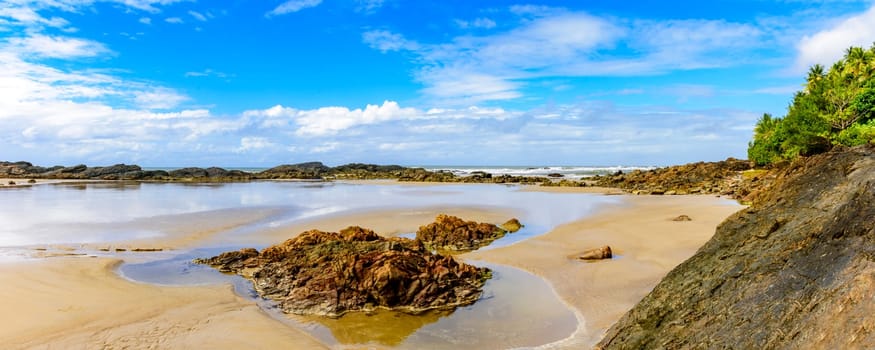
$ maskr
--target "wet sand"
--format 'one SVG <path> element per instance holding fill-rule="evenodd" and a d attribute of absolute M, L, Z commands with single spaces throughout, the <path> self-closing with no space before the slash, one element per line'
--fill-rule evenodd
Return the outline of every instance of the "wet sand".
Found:
<path fill-rule="evenodd" d="M 741 207 L 726 200 L 708 196 L 626 196 L 626 205 L 606 209 L 588 218 L 558 227 L 549 233 L 506 247 L 467 254 L 465 258 L 481 260 L 518 267 L 543 277 L 551 283 L 559 296 L 578 312 L 582 322 L 578 331 L 566 340 L 551 345 L 562 348 L 588 348 L 595 344 L 608 328 L 650 291 L 667 272 L 691 256 L 713 235 L 718 224 Z M 575 258 L 581 251 L 609 244 L 617 258 L 587 263 Z M 682 214 L 690 216 L 693 221 L 679 222 L 670 220 Z"/>
<path fill-rule="evenodd" d="M 125 254 L 110 256 L 103 258 L 51 258 L 28 262 L 0 265 L 0 307 L 9 325 L 0 329 L 0 343 L 17 348 L 148 348 L 154 345 L 163 348 L 215 347 L 220 348 L 317 348 L 321 345 L 305 332 L 278 321 L 259 309 L 254 302 L 237 296 L 230 286 L 172 287 L 137 283 L 120 278 L 114 269 Z M 467 254 L 461 257 L 521 268 L 544 278 L 578 316 L 578 329 L 571 337 L 552 345 L 571 348 L 586 347 L 596 342 L 604 331 L 653 287 L 666 272 L 688 257 L 712 235 L 718 223 L 740 208 L 713 197 L 700 196 L 644 197 L 623 196 L 624 204 L 608 207 L 585 219 L 561 226 L 548 233 L 510 246 Z M 274 244 L 308 228 L 334 230 L 350 225 L 369 227 L 382 234 L 389 235 L 415 231 L 418 226 L 431 221 L 437 213 L 446 211 L 470 219 L 493 222 L 505 221 L 512 212 L 490 208 L 431 208 L 427 209 L 370 211 L 310 220 L 265 231 L 245 239 Z M 157 245 L 173 243 L 187 245 L 216 239 L 216 231 L 206 229 L 190 231 L 181 229 L 164 238 L 152 238 L 149 243 Z M 573 258 L 577 252 L 609 243 L 620 258 L 587 264 Z M 669 220 L 681 214 L 692 216 L 692 222 L 676 222 Z M 252 217 L 240 216 L 241 221 L 259 218 L 259 214 L 251 213 Z M 201 225 L 209 220 L 203 218 L 192 225 Z"/>
<path fill-rule="evenodd" d="M 24 263 L 0 265 L 0 309 L 3 313 L 4 325 L 0 329 L 0 341 L 6 349 L 42 348 L 71 349 L 235 348 L 240 349 L 279 348 L 318 349 L 324 346 L 302 332 L 277 322 L 268 316 L 253 303 L 234 294 L 230 286 L 182 287 L 166 287 L 134 283 L 121 278 L 113 271 L 120 261 L 113 259 L 81 258 L 55 258 Z"/>

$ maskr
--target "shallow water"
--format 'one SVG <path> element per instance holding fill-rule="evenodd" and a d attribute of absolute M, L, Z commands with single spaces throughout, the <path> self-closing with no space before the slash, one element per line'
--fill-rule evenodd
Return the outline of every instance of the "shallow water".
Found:
<path fill-rule="evenodd" d="M 485 266 L 493 270 L 493 278 L 486 283 L 482 297 L 476 303 L 450 311 L 436 311 L 415 315 L 385 310 L 369 313 L 349 313 L 339 318 L 286 315 L 275 308 L 272 302 L 258 297 L 250 282 L 239 276 L 221 273 L 210 267 L 191 263 L 195 257 L 210 256 L 232 248 L 212 248 L 193 251 L 167 259 L 135 264 L 125 264 L 119 267 L 119 274 L 133 281 L 163 285 L 232 284 L 238 294 L 254 300 L 274 317 L 293 326 L 304 330 L 323 342 L 336 348 L 367 346 L 406 349 L 455 349 L 460 347 L 484 349 L 499 349 L 536 346 L 560 340 L 571 334 L 579 326 L 576 316 L 556 295 L 550 286 L 541 278 L 513 267 L 479 262 L 467 262 L 480 266 Z"/>
<path fill-rule="evenodd" d="M 27 246 L 41 244 L 71 244 L 119 241 L 164 236 L 167 232 L 137 228 L 125 224 L 158 217 L 171 222 L 174 215 L 201 213 L 226 209 L 263 208 L 278 211 L 266 222 L 258 222 L 238 230 L 239 234 L 265 227 L 278 227 L 297 222 L 303 219 L 353 211 L 401 208 L 407 209 L 458 206 L 487 206 L 513 209 L 521 214 L 519 219 L 526 225 L 521 231 L 498 240 L 486 249 L 509 244 L 546 232 L 557 225 L 583 217 L 604 204 L 621 202 L 617 197 L 582 194 L 519 191 L 518 186 L 486 185 L 442 185 L 436 186 L 368 185 L 339 183 L 252 182 L 223 184 L 119 183 L 64 184 L 35 186 L 3 191 L 0 200 L 0 247 Z"/>
<path fill-rule="evenodd" d="M 171 235 L 171 231 L 189 229 L 188 218 L 194 215 L 218 218 L 242 210 L 264 210 L 267 214 L 256 220 L 216 233 L 210 241 L 190 251 L 170 251 L 121 256 L 130 262 L 119 267 L 119 273 L 126 278 L 139 282 L 170 285 L 217 284 L 232 283 L 239 294 L 252 298 L 279 319 L 310 332 L 326 343 L 337 347 L 364 346 L 411 348 L 502 348 L 535 346 L 559 340 L 570 335 L 578 326 L 577 318 L 543 279 L 516 268 L 474 262 L 494 269 L 496 275 L 485 286 L 483 298 L 474 304 L 451 312 L 435 312 L 414 316 L 386 311 L 369 314 L 352 313 L 338 319 L 287 317 L 271 309 L 270 303 L 256 297 L 248 281 L 236 276 L 224 275 L 208 267 L 190 263 L 193 258 L 211 256 L 223 251 L 239 249 L 240 238 L 268 228 L 283 227 L 309 218 L 370 210 L 401 208 L 406 209 L 463 206 L 485 206 L 512 210 L 526 226 L 520 231 L 493 242 L 487 249 L 515 243 L 546 232 L 559 225 L 584 217 L 600 206 L 622 202 L 619 197 L 582 194 L 527 192 L 515 186 L 489 185 L 452 185 L 424 186 L 281 182 L 242 183 L 198 185 L 149 183 L 137 184 L 89 184 L 41 185 L 4 192 L 0 199 L 0 223 L 0 255 L 5 259 L 27 251 L 24 247 L 45 244 L 68 244 L 125 241 L 138 238 Z M 262 249 L 265 243 L 247 245 Z"/>

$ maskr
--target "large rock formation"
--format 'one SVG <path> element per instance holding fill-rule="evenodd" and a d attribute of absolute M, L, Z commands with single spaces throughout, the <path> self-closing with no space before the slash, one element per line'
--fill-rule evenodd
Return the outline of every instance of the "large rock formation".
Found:
<path fill-rule="evenodd" d="M 450 309 L 475 302 L 481 296 L 483 283 L 492 276 L 490 270 L 457 262 L 451 257 L 430 253 L 420 241 L 401 238 L 383 238 L 369 230 L 358 227 L 349 227 L 337 233 L 312 230 L 259 252 L 252 248 L 222 254 L 212 258 L 195 260 L 200 263 L 210 264 L 222 271 L 237 273 L 252 280 L 256 291 L 262 296 L 277 301 L 281 309 L 287 313 L 338 316 L 350 311 L 366 311 L 382 308 L 414 313 L 435 309 Z"/>
<path fill-rule="evenodd" d="M 692 257 L 669 273 L 646 297 L 611 328 L 598 346 L 605 349 L 683 348 L 786 349 L 812 348 L 819 349 L 850 349 L 875 348 L 875 198 L 875 146 L 866 146 L 843 151 L 836 151 L 797 161 L 779 175 L 773 188 L 756 201 L 755 205 L 732 216 L 719 226 L 714 237 Z"/>
<path fill-rule="evenodd" d="M 493 224 L 485 223 L 480 223 L 473 221 L 466 221 L 458 217 L 441 214 L 436 217 L 435 222 L 424 226 L 420 226 L 416 234 L 416 238 L 426 244 L 429 248 L 441 251 L 458 252 L 471 251 L 487 245 L 493 241 L 504 236 L 508 231 Z"/>
<path fill-rule="evenodd" d="M 749 161 L 730 158 L 724 161 L 714 162 L 700 162 L 645 171 L 638 170 L 628 173 L 619 172 L 612 175 L 594 177 L 593 181 L 599 186 L 620 188 L 638 194 L 716 194 L 733 195 L 740 198 L 751 192 L 750 185 L 761 179 L 752 177 L 746 178 L 742 175 L 743 171 L 752 169 Z"/>

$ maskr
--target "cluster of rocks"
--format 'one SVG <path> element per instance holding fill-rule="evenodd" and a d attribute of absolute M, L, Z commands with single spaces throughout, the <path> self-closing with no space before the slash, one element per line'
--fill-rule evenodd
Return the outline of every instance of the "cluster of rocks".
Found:
<path fill-rule="evenodd" d="M 253 174 L 237 170 L 228 170 L 216 167 L 206 168 L 189 167 L 170 171 L 158 170 L 143 170 L 140 166 L 134 165 L 119 164 L 103 167 L 89 167 L 85 165 L 42 167 L 33 165 L 27 162 L 0 162 L 0 177 L 23 178 L 95 180 L 144 180 L 161 181 L 190 180 L 195 179 L 201 181 L 245 181 L 254 178 Z"/>
<path fill-rule="evenodd" d="M 208 264 L 223 272 L 235 273 L 250 279 L 259 295 L 276 301 L 280 309 L 288 313 L 337 317 L 351 311 L 370 311 L 381 308 L 413 313 L 436 309 L 449 309 L 473 303 L 480 298 L 485 281 L 491 277 L 491 270 L 458 262 L 452 257 L 432 252 L 422 239 L 384 238 L 370 230 L 354 226 L 337 232 L 307 231 L 278 245 L 269 247 L 261 251 L 251 248 L 228 252 L 206 259 L 196 259 L 195 263 Z M 468 229 L 492 231 L 498 226 L 464 221 L 459 218 L 441 215 L 436 223 L 431 225 L 434 237 L 446 237 L 447 241 L 458 242 L 458 247 L 475 247 L 491 239 L 471 234 Z M 502 225 L 508 227 L 502 233 L 523 227 L 515 218 Z"/>
<path fill-rule="evenodd" d="M 618 172 L 610 175 L 596 176 L 590 179 L 596 186 L 618 188 L 633 194 L 648 195 L 714 194 L 730 196 L 746 202 L 771 185 L 780 169 L 762 170 L 754 170 L 749 161 L 730 158 L 726 160 L 717 162 L 700 162 L 645 171 L 638 170 L 628 173 Z"/>
<path fill-rule="evenodd" d="M 733 215 L 721 224 L 713 237 L 692 257 L 674 269 L 638 304 L 609 329 L 597 349 L 688 348 L 783 349 L 809 348 L 824 349 L 875 349 L 875 304 L 871 301 L 875 292 L 875 146 L 868 145 L 846 150 L 839 150 L 798 160 L 777 172 L 773 187 L 759 195 L 752 206 Z"/>
<path fill-rule="evenodd" d="M 776 171 L 751 170 L 750 162 L 730 158 L 719 162 L 702 162 L 645 171 L 636 170 L 630 173 L 618 173 L 577 180 L 561 178 L 555 174 L 550 174 L 546 177 L 530 176 L 495 175 L 484 172 L 474 172 L 464 177 L 448 171 L 431 171 L 421 168 L 411 168 L 394 165 L 379 165 L 355 163 L 332 167 L 316 162 L 282 165 L 260 172 L 248 172 L 215 167 L 205 168 L 190 167 L 170 171 L 158 170 L 144 170 L 136 165 L 119 164 L 105 167 L 88 167 L 84 165 L 44 167 L 35 166 L 27 162 L 0 162 L 0 177 L 20 178 L 160 181 L 235 182 L 266 179 L 339 180 L 395 179 L 404 182 L 475 183 L 521 184 L 564 187 L 579 187 L 596 186 L 621 189 L 634 194 L 670 195 L 677 194 L 716 194 L 732 196 L 743 201 L 749 201 L 774 181 Z"/>
<path fill-rule="evenodd" d="M 453 183 L 484 183 L 507 184 L 529 184 L 533 185 L 552 181 L 548 178 L 544 177 L 522 176 L 516 176 L 505 174 L 496 176 L 490 173 L 479 171 L 473 172 L 467 176 L 459 176 L 451 172 L 442 170 L 436 171 L 430 171 L 419 168 L 409 168 L 408 171 L 398 178 L 399 181 L 406 182 L 430 182 Z"/>
<path fill-rule="evenodd" d="M 231 182 L 271 179 L 326 180 L 351 180 L 396 179 L 400 181 L 434 182 L 537 184 L 550 179 L 539 177 L 529 177 L 505 175 L 497 176 L 483 172 L 465 176 L 458 176 L 450 172 L 442 171 L 431 171 L 421 168 L 411 168 L 394 165 L 382 165 L 353 163 L 333 167 L 329 167 L 320 162 L 311 162 L 281 165 L 259 172 L 248 172 L 237 170 L 228 170 L 217 167 L 204 168 L 190 167 L 168 171 L 162 170 L 143 170 L 140 166 L 121 164 L 103 167 L 89 167 L 85 165 L 43 167 L 34 165 L 28 162 L 0 162 L 0 177 L 21 178 L 100 180 L 169 181 Z"/>
<path fill-rule="evenodd" d="M 487 245 L 509 233 L 518 231 L 522 226 L 518 220 L 514 218 L 505 223 L 501 227 L 488 223 L 479 223 L 472 221 L 466 221 L 458 217 L 441 214 L 436 217 L 435 222 L 419 227 L 415 237 L 431 249 L 447 252 L 462 252 L 474 250 Z"/>

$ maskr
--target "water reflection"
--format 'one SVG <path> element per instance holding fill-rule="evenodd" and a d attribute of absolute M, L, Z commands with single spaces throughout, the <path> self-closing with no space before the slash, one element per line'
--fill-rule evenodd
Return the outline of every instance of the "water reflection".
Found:
<path fill-rule="evenodd" d="M 524 271 L 507 266 L 474 262 L 475 265 L 486 266 L 493 270 L 494 276 L 484 287 L 484 294 L 475 304 L 450 311 L 436 311 L 415 315 L 383 310 L 372 313 L 349 313 L 339 318 L 286 316 L 297 322 L 308 324 L 310 332 L 317 338 L 328 344 L 344 346 L 380 346 L 407 349 L 457 349 L 461 347 L 483 349 L 499 349 L 535 346 L 561 340 L 574 332 L 578 325 L 577 317 L 558 297 L 549 285 L 542 279 Z"/>
<path fill-rule="evenodd" d="M 39 186 L 17 191 L 4 191 L 0 201 L 0 246 L 21 246 L 53 242 L 84 243 L 83 239 L 113 239 L 109 236 L 82 235 L 78 228 L 101 223 L 126 223 L 162 216 L 214 211 L 223 209 L 236 210 L 258 207 L 300 205 L 300 212 L 288 218 L 292 221 L 341 212 L 399 208 L 412 209 L 434 207 L 472 206 L 508 208 L 520 213 L 520 218 L 526 226 L 525 231 L 506 236 L 492 245 L 505 245 L 545 232 L 553 227 L 576 219 L 606 203 L 620 202 L 617 198 L 579 194 L 574 195 L 519 191 L 516 186 L 480 185 L 443 185 L 435 186 L 367 185 L 340 183 L 266 182 L 194 184 L 177 183 L 97 182 Z M 116 241 L 143 235 L 134 230 L 117 232 Z M 289 224 L 277 220 L 276 225 Z"/>
<path fill-rule="evenodd" d="M 347 345 L 371 345 L 394 346 L 400 345 L 412 334 L 426 325 L 433 324 L 443 317 L 450 315 L 452 311 L 430 311 L 417 315 L 413 315 L 385 310 L 379 310 L 371 313 L 358 312 L 348 313 L 340 318 L 334 319 L 326 317 L 305 317 L 287 316 L 301 322 L 316 323 L 330 332 L 331 338 L 325 339 L 325 330 L 314 330 L 318 338 L 322 338 L 327 341 Z"/>

